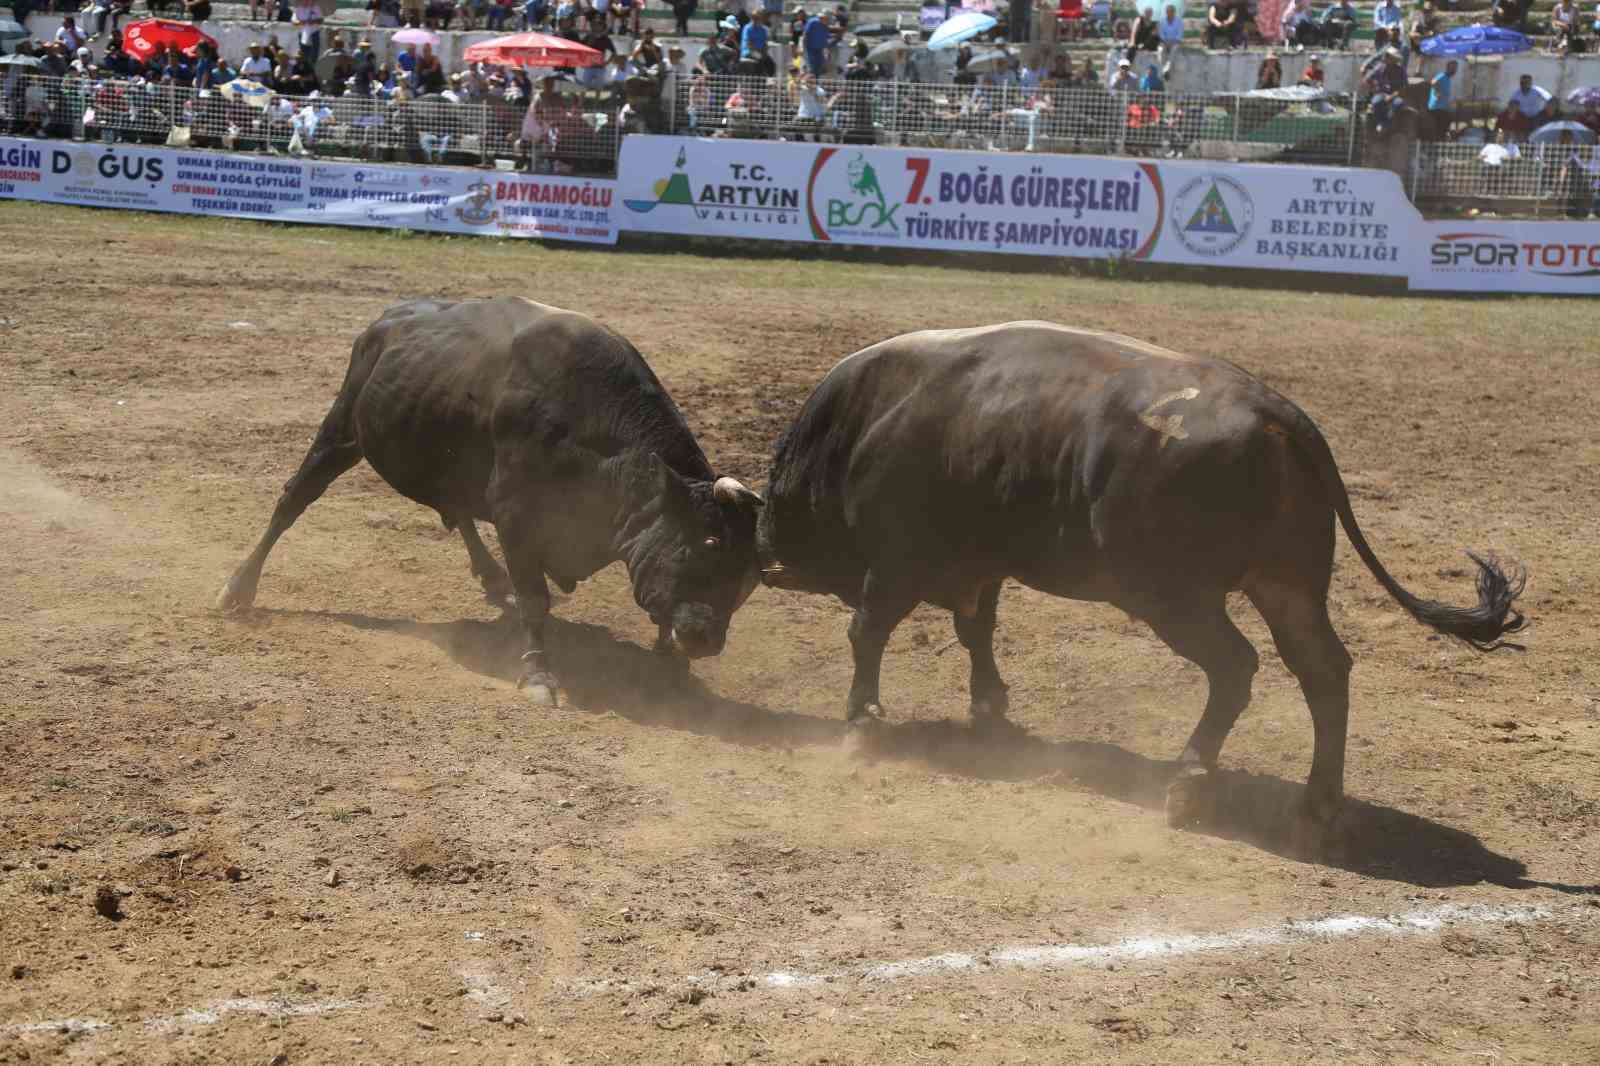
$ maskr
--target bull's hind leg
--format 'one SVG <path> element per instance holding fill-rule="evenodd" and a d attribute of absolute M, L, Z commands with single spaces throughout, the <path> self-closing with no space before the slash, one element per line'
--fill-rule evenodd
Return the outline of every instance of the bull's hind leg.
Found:
<path fill-rule="evenodd" d="M 1246 591 L 1269 626 L 1284 663 L 1298 679 L 1313 720 L 1314 742 L 1312 765 L 1294 829 L 1297 849 L 1312 856 L 1323 851 L 1342 803 L 1351 657 L 1333 628 L 1326 609 L 1326 581 L 1283 583 L 1253 582 Z"/>
<path fill-rule="evenodd" d="M 341 408 L 336 407 L 319 431 L 318 436 L 296 473 L 288 480 L 276 505 L 267 529 L 253 551 L 241 564 L 216 598 L 216 608 L 223 610 L 250 607 L 254 600 L 264 562 L 278 539 L 288 530 L 310 504 L 320 497 L 335 480 L 363 459 L 360 444 L 353 440 L 341 440 L 345 429 Z"/>
<path fill-rule="evenodd" d="M 1214 769 L 1226 737 L 1250 699 L 1252 681 L 1258 667 L 1258 654 L 1228 616 L 1222 593 L 1193 604 L 1180 606 L 1167 605 L 1158 610 L 1139 612 L 1172 650 L 1204 669 L 1208 682 L 1208 698 L 1200 720 L 1181 754 L 1179 775 L 1169 787 L 1166 803 L 1167 822 L 1176 828 L 1204 819 L 1212 790 L 1209 772 Z"/>
<path fill-rule="evenodd" d="M 953 613 L 955 631 L 960 642 L 969 654 L 971 664 L 970 685 L 970 714 L 974 720 L 991 720 L 1003 717 L 1008 709 L 1007 687 L 1001 678 L 994 658 L 993 641 L 1001 583 L 997 583 L 979 588 L 971 602 L 960 605 Z"/>
<path fill-rule="evenodd" d="M 487 602 L 496 607 L 507 608 L 513 592 L 512 582 L 507 574 L 481 539 L 472 515 L 466 514 L 455 518 L 457 529 L 464 543 L 469 556 L 471 572 L 481 583 Z"/>

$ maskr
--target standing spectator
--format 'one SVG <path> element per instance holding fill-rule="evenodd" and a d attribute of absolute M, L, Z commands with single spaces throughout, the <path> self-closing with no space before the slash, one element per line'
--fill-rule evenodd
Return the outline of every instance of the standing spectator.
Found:
<path fill-rule="evenodd" d="M 1357 12 L 1350 0 L 1335 0 L 1322 14 L 1322 32 L 1326 46 L 1348 51 L 1357 19 Z"/>
<path fill-rule="evenodd" d="M 1281 87 L 1282 77 L 1281 65 L 1276 52 L 1269 50 L 1258 67 L 1255 85 L 1256 89 L 1274 89 Z"/>
<path fill-rule="evenodd" d="M 690 35 L 689 22 L 698 7 L 698 0 L 672 0 L 671 5 L 675 23 L 675 34 L 681 37 Z"/>
<path fill-rule="evenodd" d="M 1557 176 L 1557 188 L 1564 188 L 1568 201 L 1568 217 L 1575 219 L 1587 219 L 1591 213 L 1600 214 L 1600 152 L 1587 158 L 1575 142 L 1572 130 L 1563 129 L 1559 134 L 1557 152 L 1561 169 Z"/>
<path fill-rule="evenodd" d="M 769 52 L 769 35 L 767 27 L 768 16 L 765 10 L 758 10 L 742 31 L 740 41 L 740 72 L 747 75 L 772 76 L 775 72 L 775 64 Z"/>
<path fill-rule="evenodd" d="M 324 17 L 318 4 L 313 0 L 298 0 L 293 9 L 292 23 L 299 27 L 300 52 L 314 61 L 320 52 L 321 28 Z"/>
<path fill-rule="evenodd" d="M 1551 93 L 1533 83 L 1532 75 L 1524 74 L 1519 78 L 1519 88 L 1512 95 L 1506 107 L 1497 118 L 1496 128 L 1506 130 L 1512 140 L 1523 140 L 1540 126 L 1554 117 L 1554 103 Z"/>
<path fill-rule="evenodd" d="M 1184 33 L 1184 22 L 1173 3 L 1165 6 L 1165 16 L 1159 27 L 1160 55 L 1163 62 L 1162 70 L 1164 74 L 1170 73 L 1172 58 L 1182 45 Z"/>
<path fill-rule="evenodd" d="M 818 77 L 824 76 L 828 70 L 828 57 L 832 36 L 827 14 L 823 12 L 806 20 L 801 35 L 801 44 L 805 59 L 806 68 L 809 73 Z"/>
<path fill-rule="evenodd" d="M 604 16 L 596 13 L 590 16 L 588 23 L 588 30 L 582 38 L 581 43 L 601 53 L 603 61 L 609 61 L 610 56 L 617 52 L 613 39 L 608 33 Z"/>
<path fill-rule="evenodd" d="M 1454 116 L 1453 81 L 1458 69 L 1458 63 L 1454 60 L 1450 60 L 1444 69 L 1434 76 L 1430 83 L 1427 107 L 1427 113 L 1432 129 L 1432 140 L 1445 141 Z"/>
<path fill-rule="evenodd" d="M 1229 0 L 1211 0 L 1207 15 L 1207 22 L 1204 39 L 1205 47 L 1209 49 L 1217 49 L 1219 39 L 1225 42 L 1224 47 L 1237 47 L 1243 43 L 1244 33 L 1238 8 Z"/>
<path fill-rule="evenodd" d="M 1152 8 L 1146 5 L 1139 13 L 1129 29 L 1128 42 L 1126 55 L 1131 64 L 1137 57 L 1139 50 L 1156 51 L 1160 44 L 1159 29 Z"/>

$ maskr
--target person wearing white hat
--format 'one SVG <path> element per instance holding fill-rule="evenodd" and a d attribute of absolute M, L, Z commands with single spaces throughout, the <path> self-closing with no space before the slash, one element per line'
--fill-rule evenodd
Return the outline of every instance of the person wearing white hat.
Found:
<path fill-rule="evenodd" d="M 1137 79 L 1133 73 L 1131 61 L 1125 57 L 1118 60 L 1116 71 L 1110 80 L 1109 87 L 1114 92 L 1134 92 L 1137 88 Z"/>

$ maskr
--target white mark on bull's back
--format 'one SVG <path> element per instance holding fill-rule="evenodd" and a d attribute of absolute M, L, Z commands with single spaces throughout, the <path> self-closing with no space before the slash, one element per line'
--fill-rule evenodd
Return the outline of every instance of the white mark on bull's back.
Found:
<path fill-rule="evenodd" d="M 1144 934 L 1102 944 L 1059 944 L 1001 947 L 975 952 L 954 952 L 818 972 L 782 971 L 731 976 L 718 972 L 690 976 L 690 982 L 714 989 L 755 987 L 778 990 L 815 989 L 844 982 L 880 982 L 969 973 L 987 974 L 1007 970 L 1046 970 L 1082 967 L 1106 967 L 1144 961 L 1160 961 L 1192 955 L 1240 953 L 1287 945 L 1312 944 L 1363 937 L 1407 938 L 1434 933 L 1446 928 L 1474 925 L 1521 925 L 1558 917 L 1583 921 L 1600 913 L 1581 907 L 1502 906 L 1450 904 L 1384 916 L 1343 915 L 1205 934 Z M 610 978 L 569 985 L 571 992 L 583 996 L 629 989 L 629 981 Z"/>
<path fill-rule="evenodd" d="M 1199 396 L 1199 390 L 1192 386 L 1161 395 L 1138 416 L 1140 421 L 1161 434 L 1160 448 L 1164 448 L 1170 439 L 1188 439 L 1189 433 L 1181 427 L 1184 416 L 1180 413 L 1168 415 L 1156 414 L 1157 409 L 1179 400 L 1191 400 Z"/>

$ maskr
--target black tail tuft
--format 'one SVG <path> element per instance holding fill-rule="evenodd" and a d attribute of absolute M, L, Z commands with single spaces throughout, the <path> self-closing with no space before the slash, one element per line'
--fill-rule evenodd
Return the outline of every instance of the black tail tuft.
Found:
<path fill-rule="evenodd" d="M 1404 604 L 1417 620 L 1446 635 L 1464 641 L 1480 651 L 1506 649 L 1523 650 L 1523 645 L 1503 640 L 1504 635 L 1522 630 L 1526 623 L 1523 614 L 1513 608 L 1514 601 L 1522 594 L 1526 581 L 1526 572 L 1519 566 L 1504 568 L 1495 557 L 1479 555 L 1469 550 L 1468 555 L 1479 567 L 1477 582 L 1478 604 L 1471 608 L 1456 607 L 1436 601 L 1414 599 Z"/>

